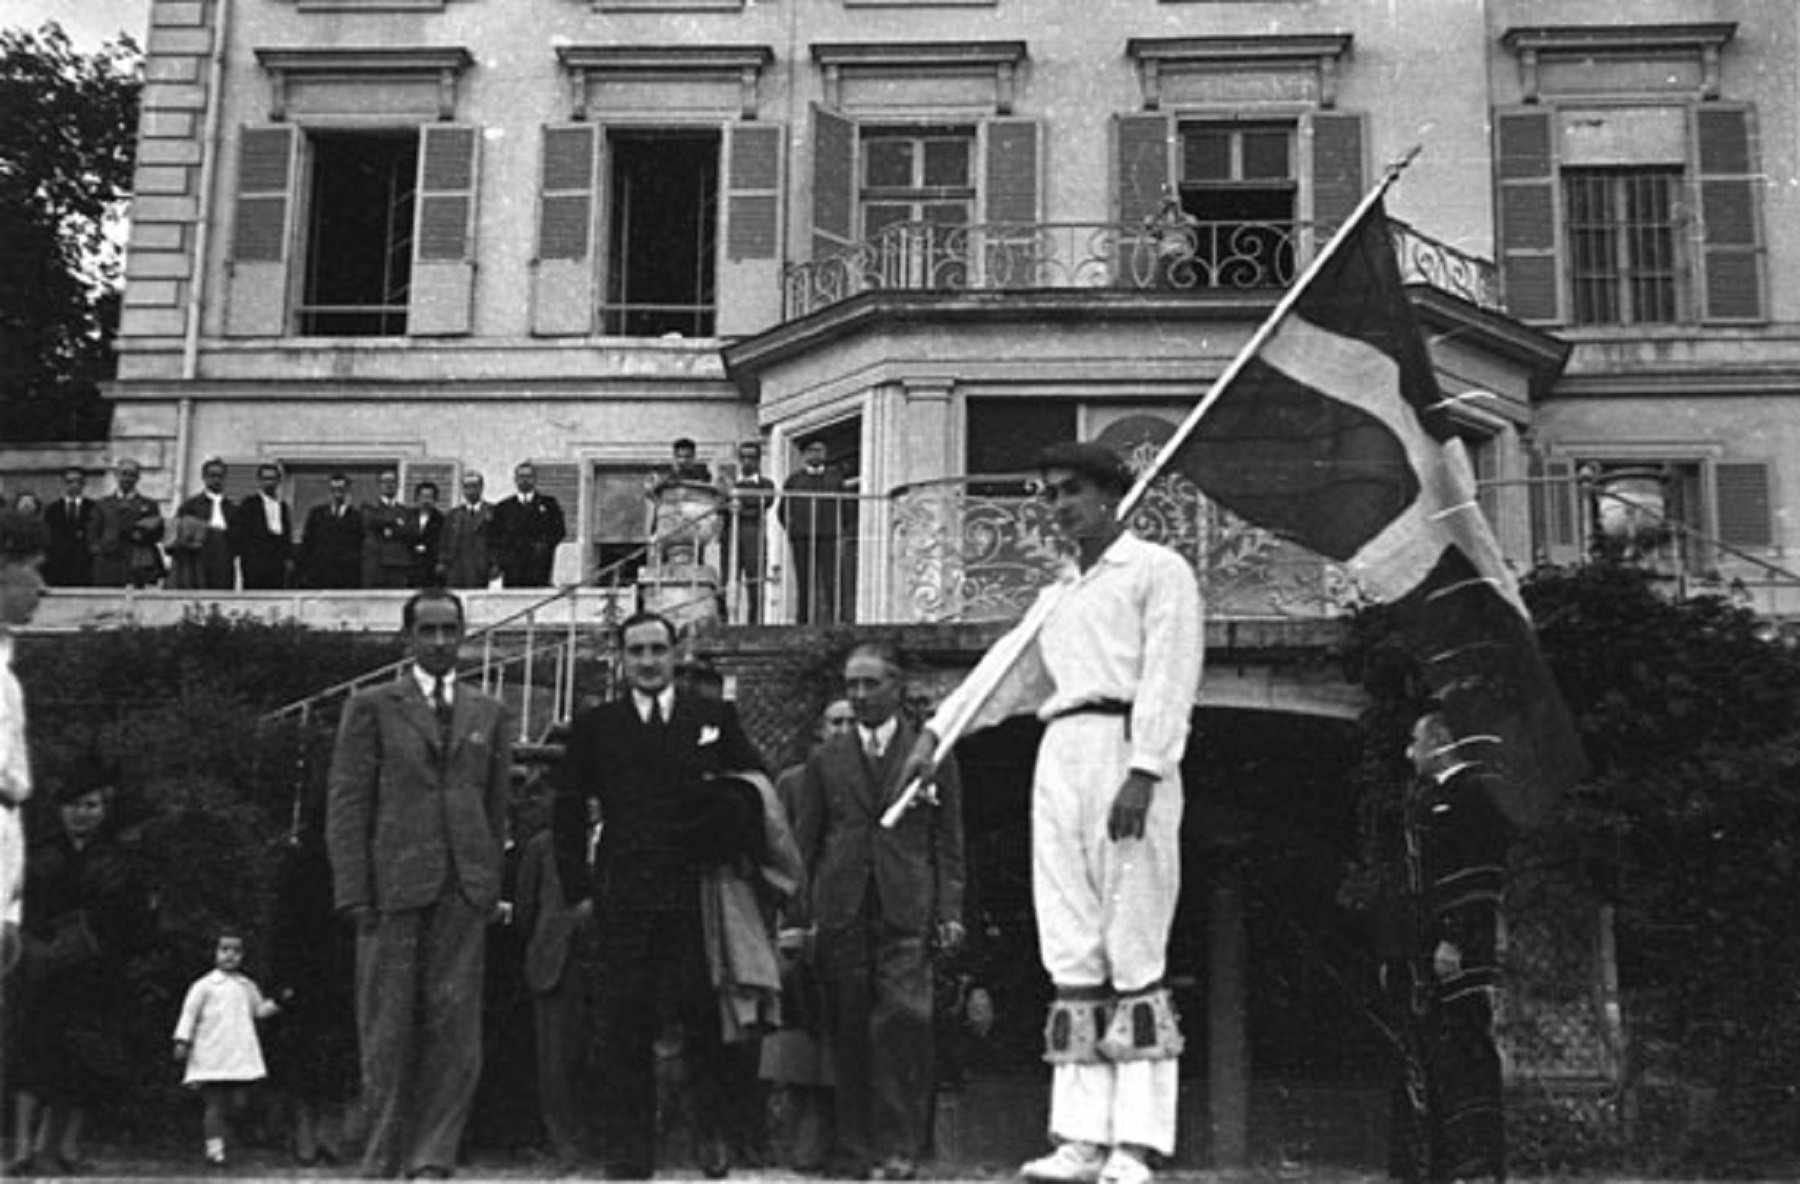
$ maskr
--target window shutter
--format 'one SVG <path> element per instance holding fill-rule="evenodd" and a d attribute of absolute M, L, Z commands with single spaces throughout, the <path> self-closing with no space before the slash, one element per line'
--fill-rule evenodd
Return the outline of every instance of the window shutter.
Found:
<path fill-rule="evenodd" d="M 471 125 L 427 124 L 422 129 L 412 278 L 408 315 L 408 334 L 417 336 L 468 334 L 472 326 L 475 213 L 479 130 Z"/>
<path fill-rule="evenodd" d="M 429 481 L 437 486 L 439 509 L 447 510 L 459 500 L 459 465 L 455 460 L 419 458 L 404 460 L 401 472 L 401 500 L 409 504 L 413 501 L 417 487 L 422 482 Z"/>
<path fill-rule="evenodd" d="M 1176 138 L 1173 118 L 1162 114 L 1125 114 L 1114 118 L 1115 184 L 1115 219 L 1128 231 L 1134 231 L 1159 213 L 1163 191 L 1173 180 L 1172 159 Z"/>
<path fill-rule="evenodd" d="M 601 127 L 591 123 L 547 125 L 542 128 L 537 251 L 532 266 L 532 333 L 541 336 L 585 336 L 593 332 L 595 289 L 594 247 L 601 140 Z"/>
<path fill-rule="evenodd" d="M 1703 320 L 1709 323 L 1755 323 L 1767 320 L 1764 292 L 1764 251 L 1760 231 L 1759 186 L 1752 111 L 1748 106 L 1706 103 L 1693 110 L 1691 139 L 1697 159 L 1700 289 Z"/>
<path fill-rule="evenodd" d="M 564 542 L 578 536 L 578 524 L 581 513 L 580 486 L 581 465 L 577 462 L 539 461 L 533 462 L 537 481 L 537 488 L 557 501 L 564 514 L 565 524 Z"/>
<path fill-rule="evenodd" d="M 978 262 L 986 271 L 986 287 L 1027 288 L 1040 286 L 1035 266 L 1037 226 L 1040 220 L 1041 156 L 1042 137 L 1036 120 L 1008 118 L 987 120 L 982 125 L 982 174 L 979 192 L 983 209 L 977 220 L 985 225 L 988 240 Z"/>
<path fill-rule="evenodd" d="M 1582 499 L 1574 463 L 1568 459 L 1544 457 L 1535 452 L 1530 455 L 1529 471 L 1532 478 L 1531 519 L 1534 556 L 1540 564 L 1568 565 L 1580 562 L 1582 555 Z"/>
<path fill-rule="evenodd" d="M 1770 548 L 1775 542 L 1772 517 L 1771 476 L 1770 466 L 1764 462 L 1719 462 L 1712 465 L 1717 523 L 1717 536 L 1721 542 L 1744 548 Z"/>
<path fill-rule="evenodd" d="M 856 235 L 857 127 L 854 121 L 815 103 L 812 108 L 813 155 L 812 231 L 811 254 L 814 261 L 845 253 Z"/>
<path fill-rule="evenodd" d="M 1495 118 L 1495 152 L 1497 161 L 1499 250 L 1503 287 L 1509 313 L 1527 321 L 1561 321 L 1557 255 L 1557 194 L 1553 112 L 1534 108 L 1497 112 Z"/>
<path fill-rule="evenodd" d="M 778 323 L 781 316 L 781 207 L 784 128 L 779 123 L 749 122 L 728 125 L 724 141 L 726 150 L 724 220 L 720 236 L 724 251 L 719 267 L 718 333 L 723 337 L 754 333 Z"/>
<path fill-rule="evenodd" d="M 245 127 L 240 132 L 237 182 L 226 308 L 226 334 L 234 336 L 277 336 L 287 331 L 288 258 L 292 236 L 293 187 L 297 169 L 295 157 L 299 138 L 296 129 L 287 126 Z"/>
<path fill-rule="evenodd" d="M 1321 246 L 1354 210 L 1365 191 L 1365 140 L 1363 115 L 1356 113 L 1314 112 L 1305 119 L 1311 177 L 1310 196 L 1312 229 Z"/>

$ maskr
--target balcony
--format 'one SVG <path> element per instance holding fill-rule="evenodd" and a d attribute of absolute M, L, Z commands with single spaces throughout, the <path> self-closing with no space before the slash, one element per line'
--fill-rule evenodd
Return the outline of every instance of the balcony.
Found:
<path fill-rule="evenodd" d="M 1200 296 L 1276 292 L 1288 287 L 1326 238 L 1322 229 L 1305 222 L 1183 222 L 1163 224 L 1069 223 L 942 225 L 924 222 L 896 223 L 825 258 L 787 267 L 784 282 L 784 317 L 792 321 L 865 292 L 883 290 L 960 292 L 1062 289 L 1187 292 Z M 1390 218 L 1391 237 L 1404 281 L 1428 285 L 1487 310 L 1503 311 L 1497 270 L 1491 262 L 1465 253 Z"/>

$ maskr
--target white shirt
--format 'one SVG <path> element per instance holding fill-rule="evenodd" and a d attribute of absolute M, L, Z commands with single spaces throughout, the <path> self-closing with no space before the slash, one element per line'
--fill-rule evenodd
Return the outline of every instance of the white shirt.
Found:
<path fill-rule="evenodd" d="M 25 704 L 22 690 L 12 669 L 13 637 L 0 630 L 0 921 L 16 925 L 21 922 L 25 864 L 25 840 L 19 806 L 32 795 L 32 783 L 26 738 Z"/>
<path fill-rule="evenodd" d="M 435 695 L 438 679 L 415 664 L 412 668 L 413 677 L 427 701 L 436 705 Z M 442 676 L 443 694 L 444 702 L 449 705 L 453 705 L 455 701 L 456 672 L 452 670 Z"/>
<path fill-rule="evenodd" d="M 673 685 L 665 688 L 654 697 L 645 694 L 634 688 L 632 694 L 634 705 L 641 721 L 648 723 L 650 718 L 651 704 L 656 703 L 660 710 L 661 721 L 666 725 L 671 720 L 675 694 Z"/>
<path fill-rule="evenodd" d="M 865 752 L 878 759 L 886 753 L 898 726 L 897 718 L 892 717 L 873 729 L 860 724 L 857 726 L 860 742 Z"/>
<path fill-rule="evenodd" d="M 282 531 L 281 503 L 277 498 L 264 494 L 259 493 L 263 508 L 266 528 L 269 534 L 279 536 Z"/>
<path fill-rule="evenodd" d="M 1127 532 L 1121 535 L 1086 573 L 1069 566 L 1039 597 L 1024 621 L 993 647 L 958 688 L 938 707 L 929 726 L 936 736 L 977 729 L 1029 710 L 1046 720 L 1081 704 L 1107 700 L 1130 702 L 1131 768 L 1163 779 L 1180 764 L 1202 672 L 1204 640 L 1201 603 L 1192 568 L 1178 553 Z"/>
<path fill-rule="evenodd" d="M 223 507 L 224 501 L 223 495 L 205 491 L 205 496 L 209 499 L 211 510 L 208 522 L 209 527 L 213 529 L 226 530 L 228 526 Z"/>

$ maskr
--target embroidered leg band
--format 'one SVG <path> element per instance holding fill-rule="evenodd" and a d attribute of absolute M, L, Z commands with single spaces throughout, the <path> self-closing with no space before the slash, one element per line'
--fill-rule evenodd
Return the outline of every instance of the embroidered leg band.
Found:
<path fill-rule="evenodd" d="M 1184 1042 L 1172 997 L 1167 989 L 1159 985 L 1116 997 L 1110 1018 L 1095 1050 L 1099 1057 L 1112 1062 L 1170 1060 L 1177 1058 L 1183 1050 Z"/>
<path fill-rule="evenodd" d="M 1098 1046 L 1111 1018 L 1113 999 L 1109 987 L 1091 988 L 1059 988 L 1057 996 L 1050 1006 L 1045 1029 L 1045 1061 L 1054 1065 L 1098 1063 L 1102 1058 Z"/>

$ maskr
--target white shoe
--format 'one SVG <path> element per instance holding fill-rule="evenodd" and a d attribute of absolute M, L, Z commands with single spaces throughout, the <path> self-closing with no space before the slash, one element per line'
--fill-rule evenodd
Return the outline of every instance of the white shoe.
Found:
<path fill-rule="evenodd" d="M 1027 1162 L 1019 1171 L 1024 1178 L 1044 1184 L 1090 1184 L 1100 1179 L 1106 1157 L 1102 1148 L 1093 1144 L 1072 1141 L 1062 1143 L 1050 1154 Z"/>
<path fill-rule="evenodd" d="M 1099 1184 L 1150 1184 L 1154 1174 L 1149 1165 L 1142 1159 L 1131 1153 L 1115 1148 L 1108 1155 L 1098 1177 Z"/>

